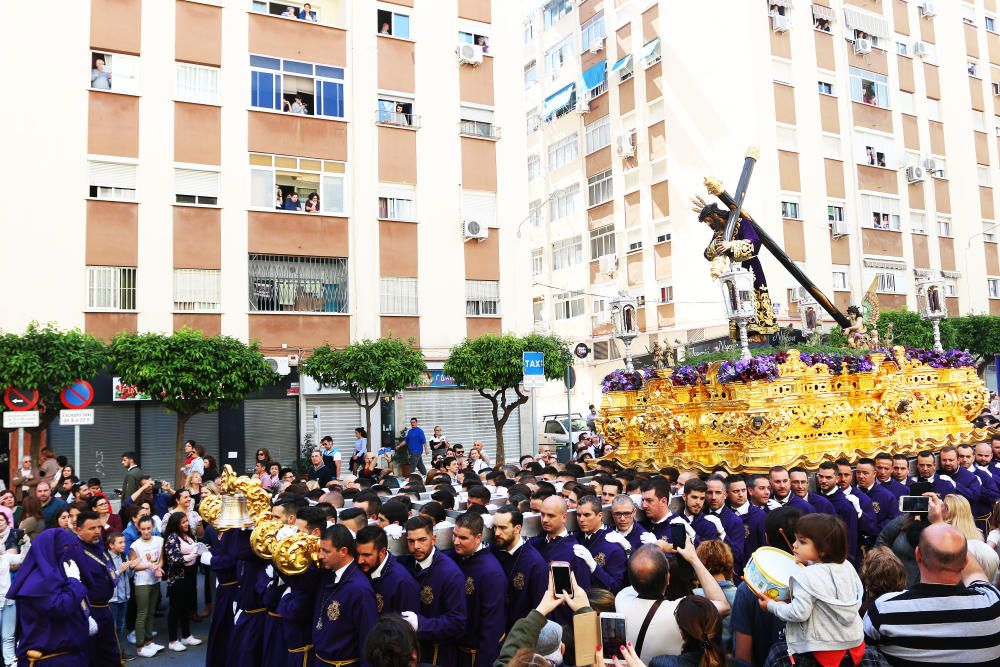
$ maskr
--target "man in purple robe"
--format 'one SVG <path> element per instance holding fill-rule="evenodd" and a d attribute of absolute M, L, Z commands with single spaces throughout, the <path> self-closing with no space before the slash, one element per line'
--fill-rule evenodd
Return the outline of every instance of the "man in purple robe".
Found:
<path fill-rule="evenodd" d="M 874 458 L 877 482 L 884 488 L 890 492 L 897 500 L 896 505 L 898 509 L 898 498 L 909 493 L 908 487 L 904 484 L 898 481 L 892 476 L 893 460 L 893 456 L 884 452 L 879 452 Z M 990 457 L 993 453 L 990 449 Z"/>
<path fill-rule="evenodd" d="M 101 521 L 99 515 L 92 511 L 82 511 L 76 516 L 77 543 L 74 549 L 69 549 L 68 556 L 76 562 L 80 571 L 80 580 L 87 589 L 91 617 L 97 624 L 98 632 L 90 637 L 87 646 L 88 662 L 93 667 L 120 667 L 123 661 L 109 602 L 114 593 L 116 569 L 106 548 L 101 539 Z"/>
<path fill-rule="evenodd" d="M 934 453 L 930 450 L 918 452 L 916 463 L 917 473 L 917 477 L 911 478 L 911 484 L 919 482 L 928 482 L 931 486 L 930 491 L 936 493 L 941 500 L 947 495 L 951 493 L 957 493 L 957 486 L 948 474 L 938 474 L 936 468 Z"/>
<path fill-rule="evenodd" d="M 746 545 L 746 534 L 742 520 L 727 504 L 724 478 L 712 476 L 706 482 L 706 496 L 704 513 L 706 517 L 713 516 L 720 521 L 725 535 L 724 540 L 730 548 L 734 561 L 734 569 L 737 573 L 741 573 L 748 557 L 745 551 Z"/>
<path fill-rule="evenodd" d="M 707 484 L 697 476 L 687 480 L 684 484 L 682 498 L 684 506 L 681 511 L 672 515 L 667 522 L 671 524 L 680 524 L 685 526 L 688 538 L 696 547 L 703 541 L 718 539 L 724 539 L 725 535 L 720 519 L 713 516 L 706 516 L 703 512 L 707 488 Z"/>
<path fill-rule="evenodd" d="M 854 476 L 850 461 L 845 458 L 840 458 L 835 462 L 837 471 L 836 475 L 837 485 L 851 504 L 855 506 L 858 517 L 858 546 L 867 548 L 873 546 L 878 536 L 879 532 L 876 513 L 869 497 L 862 493 L 855 493 Z M 860 550 L 857 557 L 861 557 Z"/>
<path fill-rule="evenodd" d="M 548 565 L 534 547 L 522 536 L 523 524 L 523 514 L 513 505 L 504 505 L 499 508 L 493 517 L 493 552 L 504 571 L 506 579 L 505 612 L 505 631 L 509 632 L 514 623 L 525 616 L 535 608 L 547 591 L 548 581 Z"/>
<path fill-rule="evenodd" d="M 748 560 L 755 550 L 766 543 L 765 523 L 766 513 L 749 501 L 746 479 L 739 475 L 729 475 L 725 481 L 728 507 L 742 520 L 744 533 L 744 559 Z"/>
<path fill-rule="evenodd" d="M 669 483 L 665 478 L 658 476 L 646 482 L 642 489 L 642 496 L 646 519 L 644 527 L 647 532 L 652 534 L 652 538 L 646 537 L 640 537 L 640 541 L 654 542 L 660 539 L 669 539 L 669 518 L 671 513 L 669 507 L 672 491 Z"/>
<path fill-rule="evenodd" d="M 230 647 L 234 618 L 233 606 L 239 592 L 237 577 L 237 560 L 233 552 L 233 547 L 237 534 L 234 530 L 219 532 L 218 545 L 211 548 L 210 554 L 207 558 L 203 557 L 203 563 L 207 560 L 210 568 L 215 575 L 217 583 L 216 596 L 207 640 L 206 667 L 225 667 Z"/>
<path fill-rule="evenodd" d="M 316 666 L 360 661 L 360 667 L 366 667 L 363 649 L 368 632 L 378 620 L 375 604 L 374 590 L 368 579 L 358 568 L 355 562 L 356 552 L 355 540 L 348 529 L 341 525 L 334 525 L 323 532 L 319 550 L 323 584 L 317 595 L 312 619 L 313 654 Z"/>
<path fill-rule="evenodd" d="M 981 480 L 972 472 L 961 466 L 957 448 L 953 446 L 946 446 L 939 451 L 940 466 L 942 475 L 947 475 L 956 485 L 957 493 L 967 499 L 972 509 L 980 505 L 980 499 L 983 489 Z"/>
<path fill-rule="evenodd" d="M 566 501 L 558 496 L 550 496 L 543 501 L 541 507 L 541 527 L 545 534 L 531 538 L 530 542 L 546 562 L 550 564 L 555 561 L 564 561 L 569 563 L 576 580 L 577 586 L 588 590 L 591 586 L 591 574 L 586 564 L 575 555 L 573 547 L 578 544 L 576 540 L 565 527 L 567 515 Z M 550 619 L 561 624 L 571 622 L 572 612 L 565 605 L 558 608 L 550 614 Z"/>
<path fill-rule="evenodd" d="M 263 596 L 271 578 L 267 571 L 269 564 L 255 555 L 250 546 L 250 530 L 233 530 L 227 531 L 233 533 L 233 553 L 238 562 L 239 586 L 237 597 L 237 609 L 234 621 L 230 651 L 227 656 L 227 667 L 261 667 L 263 663 L 263 652 L 264 618 L 266 610 Z"/>
<path fill-rule="evenodd" d="M 77 549 L 78 538 L 71 532 L 58 527 L 42 532 L 34 541 L 7 593 L 7 598 L 16 601 L 17 609 L 16 615 L 17 637 L 16 653 L 19 665 L 28 665 L 32 660 L 46 667 L 87 667 L 89 663 L 86 654 L 90 621 L 86 588 L 80 579 L 81 574 L 78 566 L 69 554 Z"/>
<path fill-rule="evenodd" d="M 808 475 L 808 471 L 799 465 L 789 470 L 792 492 L 819 513 L 836 514 L 835 510 L 833 506 L 822 494 L 814 493 L 810 493 L 810 489 Z"/>
<path fill-rule="evenodd" d="M 498 593 L 504 589 L 506 581 L 502 567 L 483 541 L 484 522 L 481 514 L 467 511 L 456 518 L 453 536 L 455 560 L 464 577 L 464 586 L 467 614 L 467 623 L 464 637 L 459 640 L 458 667 L 491 667 L 499 654 L 501 639 L 505 631 L 504 597 Z"/>
<path fill-rule="evenodd" d="M 409 518 L 405 526 L 407 545 L 410 555 L 399 560 L 414 576 L 420 588 L 420 607 L 418 612 L 405 611 L 401 615 L 414 627 L 421 642 L 421 660 L 426 663 L 446 667 L 457 667 L 457 644 L 464 634 L 467 616 L 463 574 L 453 560 L 435 547 L 436 538 L 431 520 L 423 516 Z"/>
<path fill-rule="evenodd" d="M 311 564 L 302 574 L 281 574 L 288 587 L 287 593 L 282 595 L 278 604 L 277 611 L 281 619 L 281 630 L 286 653 L 284 660 L 287 667 L 301 667 L 307 658 L 312 645 L 311 624 L 316 595 L 321 583 L 322 572 L 315 564 Z M 316 507 L 305 507 L 297 510 L 295 523 L 297 531 L 306 533 L 319 539 L 327 526 L 327 517 L 323 509 Z"/>
<path fill-rule="evenodd" d="M 612 518 L 616 532 L 630 544 L 630 553 L 634 553 L 642 544 L 642 535 L 647 531 L 636 521 L 637 508 L 632 498 L 626 495 L 619 495 L 612 500 Z"/>
<path fill-rule="evenodd" d="M 876 518 L 878 534 L 893 519 L 899 515 L 898 501 L 895 495 L 878 482 L 875 470 L 875 460 L 868 458 L 862 458 L 857 461 L 855 475 L 857 484 L 854 488 L 854 493 L 859 496 L 864 495 L 869 499 Z"/>
<path fill-rule="evenodd" d="M 771 492 L 767 507 L 768 511 L 787 505 L 793 506 L 799 509 L 802 514 L 814 513 L 816 511 L 813 506 L 792 492 L 789 471 L 782 466 L 773 466 L 768 473 L 768 480 Z"/>
<path fill-rule="evenodd" d="M 628 542 L 614 531 L 609 532 L 602 524 L 603 515 L 601 500 L 595 496 L 585 496 L 578 501 L 576 517 L 579 529 L 573 534 L 578 543 L 574 548 L 574 553 L 586 563 L 591 571 L 592 581 L 616 594 L 625 586 L 627 554 L 624 545 L 628 546 Z"/>
<path fill-rule="evenodd" d="M 373 524 L 367 526 L 357 533 L 356 540 L 358 566 L 370 579 L 375 590 L 376 610 L 380 616 L 389 613 L 416 612 L 420 609 L 419 588 L 413 576 L 388 550 L 388 537 L 385 529 Z M 389 526 L 393 530 L 400 528 Z"/>
<path fill-rule="evenodd" d="M 860 563 L 860 553 L 858 521 L 861 513 L 859 506 L 854 504 L 838 485 L 837 481 L 838 465 L 831 461 L 825 461 L 819 465 L 816 475 L 818 491 L 830 502 L 834 509 L 834 515 L 838 516 L 843 520 L 846 527 L 848 540 L 848 559 L 857 567 Z"/>

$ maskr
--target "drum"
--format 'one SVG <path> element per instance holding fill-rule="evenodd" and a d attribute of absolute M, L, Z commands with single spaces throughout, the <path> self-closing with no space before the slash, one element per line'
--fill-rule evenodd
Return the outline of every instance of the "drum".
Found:
<path fill-rule="evenodd" d="M 802 567 L 790 553 L 771 547 L 761 547 L 755 551 L 746 566 L 743 575 L 743 579 L 750 589 L 758 594 L 762 594 L 772 599 L 787 602 L 790 598 L 789 580 Z"/>

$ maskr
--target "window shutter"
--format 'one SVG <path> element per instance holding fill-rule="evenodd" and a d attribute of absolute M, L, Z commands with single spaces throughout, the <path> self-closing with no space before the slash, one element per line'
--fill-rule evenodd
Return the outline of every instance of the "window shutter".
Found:
<path fill-rule="evenodd" d="M 112 187 L 136 190 L 136 165 L 106 162 L 90 161 L 90 185 L 100 187 Z"/>
<path fill-rule="evenodd" d="M 478 222 L 482 225 L 493 227 L 497 227 L 497 216 L 496 195 L 493 193 L 463 191 L 462 196 L 462 216 L 463 220 L 474 220 Z"/>
<path fill-rule="evenodd" d="M 111 59 L 112 81 L 111 85 L 113 91 L 132 94 L 139 94 L 139 74 L 140 66 L 138 57 L 116 54 L 112 54 Z"/>
<path fill-rule="evenodd" d="M 218 197 L 219 189 L 219 172 L 177 168 L 175 172 L 176 183 L 175 194 L 208 197 Z"/>
<path fill-rule="evenodd" d="M 411 186 L 392 184 L 381 183 L 379 186 L 379 197 L 393 198 L 394 199 L 415 200 L 415 188 Z"/>
<path fill-rule="evenodd" d="M 494 114 L 493 110 L 465 106 L 461 106 L 461 119 L 464 120 L 476 121 L 493 124 L 494 119 Z"/>

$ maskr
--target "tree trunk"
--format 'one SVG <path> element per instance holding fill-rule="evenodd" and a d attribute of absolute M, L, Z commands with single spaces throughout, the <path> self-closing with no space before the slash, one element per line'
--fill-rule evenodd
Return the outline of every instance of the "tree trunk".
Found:
<path fill-rule="evenodd" d="M 503 432 L 504 424 L 494 420 L 496 443 L 496 448 L 495 465 L 503 465 L 505 462 L 505 445 Z"/>
<path fill-rule="evenodd" d="M 184 453 L 183 446 L 185 441 L 184 436 L 185 427 L 192 415 L 184 415 L 177 412 L 177 429 L 175 445 L 175 490 L 182 488 L 184 483 L 184 476 L 181 471 L 184 460 Z"/>

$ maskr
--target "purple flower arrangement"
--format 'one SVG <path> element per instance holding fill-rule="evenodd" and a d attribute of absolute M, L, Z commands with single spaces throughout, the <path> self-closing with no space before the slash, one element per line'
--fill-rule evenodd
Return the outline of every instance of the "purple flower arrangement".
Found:
<path fill-rule="evenodd" d="M 739 381 L 746 383 L 759 380 L 770 382 L 776 380 L 779 376 L 779 371 L 774 356 L 768 355 L 764 355 L 745 360 L 727 361 L 722 363 L 717 372 L 717 380 L 721 383 L 729 383 Z"/>
<path fill-rule="evenodd" d="M 906 350 L 906 358 L 912 360 L 917 360 L 924 364 L 934 368 L 952 368 L 975 367 L 975 362 L 972 356 L 966 351 L 955 349 L 939 352 L 932 350 L 913 349 L 911 348 Z"/>
<path fill-rule="evenodd" d="M 688 386 L 697 384 L 702 377 L 698 369 L 690 365 L 684 365 L 676 368 L 671 378 L 673 385 L 678 386 Z"/>
<path fill-rule="evenodd" d="M 602 392 L 606 393 L 610 391 L 622 391 L 637 390 L 642 388 L 644 381 L 643 377 L 644 373 L 640 371 L 627 371 L 622 369 L 618 369 L 608 374 L 602 382 Z"/>

